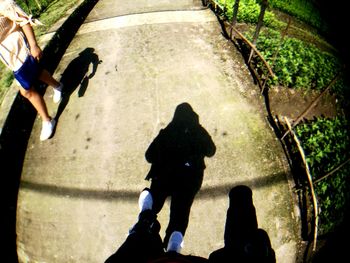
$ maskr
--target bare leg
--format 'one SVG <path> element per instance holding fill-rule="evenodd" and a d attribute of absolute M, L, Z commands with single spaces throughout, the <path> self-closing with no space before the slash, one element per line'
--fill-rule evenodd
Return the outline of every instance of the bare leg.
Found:
<path fill-rule="evenodd" d="M 44 100 L 42 96 L 33 88 L 32 88 L 29 90 L 25 90 L 25 89 L 21 87 L 20 90 L 21 95 L 28 99 L 37 111 L 38 113 L 41 117 L 43 121 L 50 121 L 51 119 L 48 113 L 48 111 Z"/>
<path fill-rule="evenodd" d="M 58 87 L 60 83 L 54 79 L 50 73 L 45 69 L 43 69 L 39 76 L 39 78 L 41 81 L 54 88 Z"/>

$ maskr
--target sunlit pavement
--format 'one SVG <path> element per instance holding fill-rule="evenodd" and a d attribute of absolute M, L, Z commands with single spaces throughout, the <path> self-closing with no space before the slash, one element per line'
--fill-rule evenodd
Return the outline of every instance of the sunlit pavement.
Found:
<path fill-rule="evenodd" d="M 203 9 L 201 1 L 135 1 L 100 0 L 82 25 L 66 51 L 54 75 L 70 84 L 65 87 L 68 97 L 58 106 L 52 102 L 52 90 L 48 89 L 44 97 L 53 116 L 58 112 L 58 125 L 53 138 L 42 143 L 39 139 L 41 120 L 36 119 L 28 144 L 22 171 L 17 210 L 17 250 L 21 262 L 103 262 L 123 243 L 131 226 L 135 223 L 139 212 L 137 202 L 139 194 L 150 183 L 144 179 L 150 167 L 144 157 L 146 149 L 161 129 L 165 127 L 172 119 L 176 106 L 183 102 L 188 102 L 199 116 L 200 123 L 210 134 L 217 148 L 216 155 L 205 160 L 207 165 L 203 185 L 192 206 L 190 221 L 182 253 L 207 257 L 213 251 L 223 246 L 223 234 L 228 204 L 228 192 L 234 185 L 245 184 L 252 188 L 259 225 L 269 234 L 278 262 L 295 262 L 299 232 L 299 219 L 294 206 L 288 181 L 289 169 L 283 150 L 266 120 L 263 102 L 239 52 L 221 33 L 220 25 L 211 10 Z M 159 215 L 162 236 L 167 225 L 169 209 L 167 204 Z"/>

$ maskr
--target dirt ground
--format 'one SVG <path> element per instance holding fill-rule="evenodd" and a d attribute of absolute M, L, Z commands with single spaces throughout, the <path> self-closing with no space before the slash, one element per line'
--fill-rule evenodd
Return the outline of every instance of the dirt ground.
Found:
<path fill-rule="evenodd" d="M 293 120 L 299 117 L 319 95 L 319 91 L 307 91 L 307 92 L 299 90 L 291 89 L 283 87 L 272 87 L 269 91 L 269 96 L 271 113 L 274 117 L 276 115 L 285 116 Z M 328 117 L 330 118 L 336 116 L 339 110 L 337 105 L 337 101 L 334 95 L 328 93 L 323 96 L 317 105 L 311 109 L 309 113 L 304 117 L 307 119 L 312 119 L 316 117 Z"/>

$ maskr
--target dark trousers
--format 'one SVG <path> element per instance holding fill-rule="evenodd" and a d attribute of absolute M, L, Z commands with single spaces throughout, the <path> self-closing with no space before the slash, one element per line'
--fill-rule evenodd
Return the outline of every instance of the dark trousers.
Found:
<path fill-rule="evenodd" d="M 186 230 L 188 226 L 191 207 L 195 196 L 199 190 L 202 182 L 202 176 L 199 176 L 200 180 L 192 181 L 186 180 L 175 180 L 153 179 L 150 188 L 153 199 L 153 210 L 157 215 L 161 210 L 167 197 L 171 197 L 170 210 L 170 217 L 168 225 L 166 231 L 165 230 L 166 235 L 163 242 L 165 248 L 166 247 L 170 236 L 174 231 L 178 231 L 185 235 Z"/>

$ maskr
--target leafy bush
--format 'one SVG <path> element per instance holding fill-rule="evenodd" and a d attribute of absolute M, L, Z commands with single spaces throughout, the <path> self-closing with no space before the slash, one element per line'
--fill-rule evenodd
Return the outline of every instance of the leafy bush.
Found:
<path fill-rule="evenodd" d="M 274 69 L 278 76 L 280 72 L 286 73 L 281 79 L 282 83 L 287 86 L 293 86 L 297 88 L 308 88 L 323 89 L 333 78 L 340 68 L 337 59 L 333 56 L 327 53 L 321 51 L 315 47 L 296 39 L 290 38 L 286 38 L 281 47 Z"/>
<path fill-rule="evenodd" d="M 255 24 L 258 22 L 258 18 L 260 13 L 260 4 L 259 4 L 254 0 L 241 0 L 239 6 L 239 10 L 237 16 L 237 21 L 240 22 L 251 23 Z M 264 18 L 264 25 L 269 27 L 276 28 L 281 28 L 285 25 L 284 24 L 276 19 L 274 14 L 271 12 L 267 10 L 265 13 Z M 219 0 L 219 2 L 222 6 L 226 3 L 226 14 L 225 12 L 226 17 L 230 20 L 232 20 L 233 14 L 233 7 L 235 0 Z"/>
<path fill-rule="evenodd" d="M 340 69 L 340 60 L 333 55 L 322 51 L 310 44 L 294 38 L 286 38 L 280 47 L 281 38 L 280 33 L 272 28 L 280 29 L 286 25 L 278 21 L 272 12 L 266 11 L 264 19 L 264 25 L 271 28 L 261 31 L 257 43 L 257 47 L 269 64 L 274 63 L 274 72 L 277 77 L 270 83 L 275 85 L 279 84 L 283 86 L 297 88 L 316 89 L 321 90 L 330 82 Z M 237 18 L 239 22 L 252 23 L 257 23 L 258 18 L 260 11 L 260 1 L 250 0 L 241 0 Z M 229 19 L 232 19 L 233 7 L 235 0 L 219 0 L 222 5 L 226 3 L 226 14 Z M 288 1 L 293 4 L 293 8 L 302 7 L 304 4 L 297 0 Z M 305 4 L 306 10 L 305 15 L 312 11 L 312 5 Z M 342 97 L 342 85 L 333 89 L 338 91 L 339 97 Z M 279 47 L 279 52 L 275 61 L 271 61 L 276 51 Z M 282 7 L 282 1 L 275 0 L 269 4 L 275 3 Z M 251 39 L 253 34 L 252 32 L 248 32 L 247 37 Z M 262 64 L 257 66 L 262 68 Z"/>
<path fill-rule="evenodd" d="M 35 17 L 38 17 L 41 13 L 44 10 L 53 2 L 58 0 L 17 0 L 18 5 L 20 5 L 23 10 L 29 14 L 31 14 Z"/>
<path fill-rule="evenodd" d="M 301 124 L 296 127 L 296 132 L 301 141 L 303 149 L 304 149 L 313 179 L 315 180 L 328 173 L 336 168 L 350 157 L 350 136 L 348 123 L 344 117 L 337 117 L 333 119 L 320 118 Z M 320 207 L 320 227 L 321 233 L 326 233 L 333 230 L 342 220 L 345 212 L 345 208 L 350 199 L 350 175 L 350 162 L 335 173 L 316 184 L 315 189 Z"/>
<path fill-rule="evenodd" d="M 280 47 L 281 37 L 280 32 L 270 29 L 261 31 L 257 43 L 257 47 L 261 52 L 264 57 L 270 64 L 274 63 L 273 70 L 277 77 L 272 84 L 279 84 L 288 87 L 311 89 L 316 89 L 320 90 L 327 86 L 340 69 L 340 62 L 336 57 L 328 53 L 323 52 L 314 46 L 297 39 L 286 37 Z M 272 61 L 278 47 L 279 47 L 279 51 L 275 61 Z M 252 32 L 248 32 L 248 38 L 252 38 Z"/>
<path fill-rule="evenodd" d="M 323 32 L 327 31 L 328 27 L 322 18 L 319 10 L 314 6 L 313 1 L 299 0 L 268 0 L 271 7 L 278 9 L 293 16 L 298 18 L 308 24 L 314 27 Z"/>

